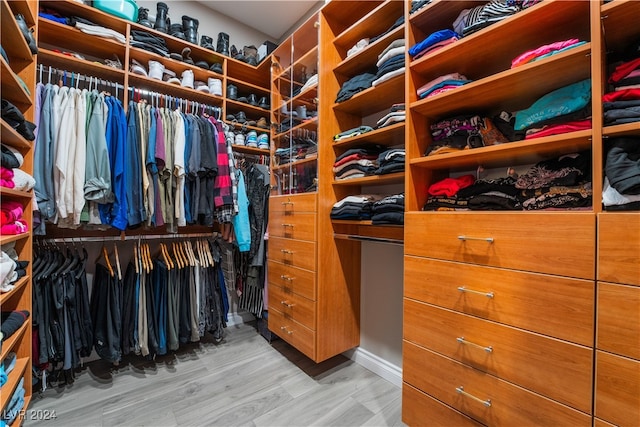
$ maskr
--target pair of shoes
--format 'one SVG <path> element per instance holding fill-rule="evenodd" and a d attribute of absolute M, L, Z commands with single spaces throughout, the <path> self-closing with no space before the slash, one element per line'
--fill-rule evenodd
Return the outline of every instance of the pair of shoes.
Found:
<path fill-rule="evenodd" d="M 26 139 L 32 142 L 35 138 L 34 131 L 36 127 L 35 124 L 25 119 L 25 118 L 21 111 L 13 104 L 5 99 L 1 99 L 1 116 L 6 122 Z"/>
<path fill-rule="evenodd" d="M 249 131 L 246 137 L 246 145 L 247 147 L 258 148 L 258 140 L 257 133 L 254 131 Z"/>
<path fill-rule="evenodd" d="M 255 94 L 249 94 L 249 96 L 247 97 L 243 96 L 236 99 L 239 102 L 247 103 L 253 106 L 258 106 L 258 103 L 257 98 Z"/>
<path fill-rule="evenodd" d="M 260 128 L 266 129 L 270 129 L 269 128 L 267 121 L 265 117 L 261 117 L 257 122 L 256 126 Z"/>
<path fill-rule="evenodd" d="M 194 85 L 195 90 L 206 93 L 211 93 L 210 90 L 209 86 L 205 83 L 201 81 L 196 81 L 195 80 Z"/>
<path fill-rule="evenodd" d="M 209 92 L 214 95 L 221 96 L 223 95 L 222 90 L 222 80 L 215 78 L 211 78 L 211 76 L 208 80 Z"/>
<path fill-rule="evenodd" d="M 282 100 L 280 111 L 282 114 L 286 115 L 290 115 L 294 117 L 297 117 L 297 112 L 295 111 L 291 111 L 287 109 L 287 102 L 286 100 Z"/>
<path fill-rule="evenodd" d="M 181 86 L 189 88 L 194 89 L 194 74 L 193 70 L 187 69 L 182 72 L 182 77 Z"/>
<path fill-rule="evenodd" d="M 258 148 L 267 150 L 270 148 L 268 135 L 266 133 L 262 133 L 257 137 Z"/>
<path fill-rule="evenodd" d="M 132 58 L 130 66 L 129 71 L 135 74 L 142 75 L 146 77 L 148 76 L 148 74 L 146 70 L 142 64 L 136 60 Z"/>
<path fill-rule="evenodd" d="M 227 33 L 221 32 L 218 34 L 217 41 L 216 52 L 217 52 L 223 55 L 229 56 L 230 52 L 229 51 L 229 36 Z"/>
<path fill-rule="evenodd" d="M 244 134 L 240 133 L 236 133 L 238 134 L 235 134 L 234 143 L 236 145 L 240 145 L 244 146 L 245 144 L 245 138 Z"/>
<path fill-rule="evenodd" d="M 123 66 L 117 54 L 113 54 L 115 60 L 107 59 L 105 59 L 105 65 L 106 65 L 113 68 L 119 69 L 123 69 Z"/>
<path fill-rule="evenodd" d="M 262 96 L 258 102 L 258 106 L 261 108 L 266 109 L 268 110 L 270 107 L 270 105 L 268 101 L 266 96 Z"/>
<path fill-rule="evenodd" d="M 237 99 L 237 88 L 235 85 L 231 84 L 230 83 L 227 87 L 227 92 L 226 96 L 228 99 L 235 100 Z"/>
<path fill-rule="evenodd" d="M 148 77 L 159 80 L 162 80 L 165 69 L 165 68 L 164 64 L 163 64 L 158 61 L 152 60 L 148 60 L 149 68 Z"/>
<path fill-rule="evenodd" d="M 234 114 L 228 114 L 226 117 L 227 121 L 236 122 L 242 124 L 246 124 L 247 120 L 245 113 L 242 111 L 239 112 Z"/>
<path fill-rule="evenodd" d="M 205 61 L 196 61 L 194 65 L 199 67 L 200 68 L 207 70 L 209 70 L 209 64 Z"/>
<path fill-rule="evenodd" d="M 201 36 L 200 46 L 206 49 L 210 50 L 215 51 L 213 44 L 213 38 L 210 37 L 205 35 Z"/>
<path fill-rule="evenodd" d="M 177 53 L 173 52 L 169 54 L 170 58 L 175 60 L 184 62 L 190 65 L 195 65 L 194 61 L 191 57 L 191 48 L 187 47 L 186 47 L 180 52 L 182 53 Z"/>
<path fill-rule="evenodd" d="M 173 84 L 181 84 L 181 80 L 177 77 L 176 73 L 171 70 L 165 68 L 163 72 L 163 81 Z"/>
<path fill-rule="evenodd" d="M 222 64 L 218 63 L 213 63 L 209 69 L 214 72 L 221 74 L 223 73 Z"/>
<path fill-rule="evenodd" d="M 29 46 L 30 52 L 34 55 L 38 53 L 37 43 L 33 34 L 33 30 L 29 28 L 27 24 L 23 15 L 18 13 L 15 18 L 20 30 Z"/>

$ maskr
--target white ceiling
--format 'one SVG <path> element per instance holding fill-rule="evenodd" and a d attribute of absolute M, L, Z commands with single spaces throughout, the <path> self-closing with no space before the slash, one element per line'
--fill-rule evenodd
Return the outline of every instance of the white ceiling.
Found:
<path fill-rule="evenodd" d="M 280 41 L 287 31 L 291 28 L 312 9 L 316 10 L 321 2 L 314 0 L 259 0 L 255 1 L 247 0 L 217 0 L 211 1 L 199 0 L 200 3 L 216 11 L 270 36 L 276 41 Z"/>

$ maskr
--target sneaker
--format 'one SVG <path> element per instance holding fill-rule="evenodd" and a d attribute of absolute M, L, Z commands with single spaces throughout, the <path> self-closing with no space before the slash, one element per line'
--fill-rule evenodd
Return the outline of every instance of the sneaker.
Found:
<path fill-rule="evenodd" d="M 209 92 L 214 95 L 221 96 L 222 96 L 222 82 L 220 79 L 212 78 L 208 78 L 208 80 Z"/>
<path fill-rule="evenodd" d="M 240 133 L 239 133 L 235 135 L 235 139 L 234 144 L 236 145 L 240 145 L 244 146 L 245 144 L 245 138 L 244 134 Z"/>
<path fill-rule="evenodd" d="M 148 77 L 159 80 L 162 80 L 165 68 L 163 64 L 157 61 L 153 60 L 148 60 L 149 68 Z"/>
<path fill-rule="evenodd" d="M 193 89 L 194 87 L 194 72 L 188 69 L 183 71 L 182 76 L 182 80 L 181 84 L 183 87 L 187 87 Z"/>
<path fill-rule="evenodd" d="M 132 58 L 130 67 L 129 71 L 135 74 L 142 75 L 146 77 L 148 76 L 147 72 L 143 65 L 139 62 L 136 60 Z"/>
<path fill-rule="evenodd" d="M 257 134 L 255 131 L 251 131 L 247 134 L 246 141 L 246 146 L 249 147 L 257 148 L 258 146 L 258 141 Z"/>
<path fill-rule="evenodd" d="M 210 93 L 210 89 L 208 85 L 205 83 L 201 81 L 195 81 L 195 83 L 194 85 L 196 90 L 199 91 L 206 93 Z"/>
<path fill-rule="evenodd" d="M 235 140 L 235 135 L 233 131 L 229 130 L 224 132 L 225 133 L 225 137 L 227 144 L 232 145 L 234 144 Z"/>
<path fill-rule="evenodd" d="M 269 138 L 267 134 L 263 133 L 258 136 L 258 148 L 268 150 L 269 148 Z"/>

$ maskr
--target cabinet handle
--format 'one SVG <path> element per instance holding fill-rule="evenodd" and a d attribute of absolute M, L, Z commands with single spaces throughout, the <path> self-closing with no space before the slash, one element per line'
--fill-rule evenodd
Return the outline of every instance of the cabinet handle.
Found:
<path fill-rule="evenodd" d="M 285 201 L 287 202 L 281 202 L 281 204 L 286 206 L 287 205 L 294 205 L 294 202 L 290 201 Z"/>
<path fill-rule="evenodd" d="M 456 288 L 461 292 L 466 293 L 472 293 L 480 295 L 483 295 L 489 298 L 493 298 L 494 297 L 494 293 L 493 291 L 489 292 L 480 291 L 469 289 L 464 286 L 460 286 Z"/>
<path fill-rule="evenodd" d="M 492 399 L 488 399 L 484 400 L 477 397 L 465 391 L 463 386 L 458 386 L 460 387 L 456 387 L 456 392 L 457 392 L 462 395 L 470 398 L 482 404 L 487 407 L 492 407 L 491 400 Z"/>
<path fill-rule="evenodd" d="M 286 275 L 280 275 L 281 279 L 286 280 L 290 282 L 294 280 L 295 279 L 294 277 L 290 277 Z"/>
<path fill-rule="evenodd" d="M 462 241 L 472 240 L 485 241 L 489 243 L 493 243 L 495 238 L 491 237 L 484 238 L 480 237 L 476 237 L 461 235 L 460 234 L 457 238 Z"/>
<path fill-rule="evenodd" d="M 286 329 L 286 326 L 281 326 L 280 329 L 284 331 L 286 331 L 287 327 Z"/>
<path fill-rule="evenodd" d="M 295 306 L 295 304 L 288 303 L 286 300 L 283 300 L 282 302 L 281 300 L 281 304 L 289 308 L 291 308 Z"/>
<path fill-rule="evenodd" d="M 280 224 L 284 227 L 289 227 L 293 228 L 294 226 L 294 224 L 286 223 L 285 223 Z"/>
<path fill-rule="evenodd" d="M 292 335 L 294 332 L 295 331 L 289 330 L 285 331 L 288 333 L 286 334 Z"/>
<path fill-rule="evenodd" d="M 294 254 L 294 251 L 289 250 L 285 249 L 281 249 L 281 252 L 285 254 Z"/>
<path fill-rule="evenodd" d="M 468 341 L 463 337 L 457 337 L 456 339 L 459 343 L 469 345 L 483 350 L 491 354 L 493 350 L 492 346 L 484 346 Z"/>

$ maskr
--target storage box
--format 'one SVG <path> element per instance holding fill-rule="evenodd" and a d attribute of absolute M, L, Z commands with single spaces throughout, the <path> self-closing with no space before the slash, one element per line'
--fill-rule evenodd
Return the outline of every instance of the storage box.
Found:
<path fill-rule="evenodd" d="M 274 50 L 278 45 L 274 43 L 269 41 L 265 41 L 263 44 L 258 47 L 258 62 L 260 62 Z"/>
<path fill-rule="evenodd" d="M 135 0 L 93 0 L 93 6 L 98 9 L 117 17 L 135 22 L 137 21 L 138 13 L 138 7 Z"/>

